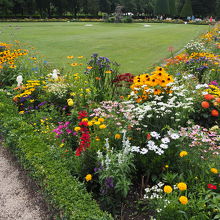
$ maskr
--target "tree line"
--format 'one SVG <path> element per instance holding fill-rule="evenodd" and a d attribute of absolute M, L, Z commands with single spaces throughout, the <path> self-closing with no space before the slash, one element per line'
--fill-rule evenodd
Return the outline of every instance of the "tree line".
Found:
<path fill-rule="evenodd" d="M 119 5 L 123 6 L 123 12 L 126 13 L 131 12 L 137 17 L 145 16 L 152 17 L 158 16 L 175 17 L 182 17 L 182 18 L 193 15 L 197 17 L 201 17 L 212 16 L 220 18 L 220 0 L 0 0 L 0 17 L 38 17 L 42 18 L 61 17 L 71 16 L 76 18 L 80 16 L 91 17 L 97 17 L 104 13 L 109 15 L 114 13 L 116 7 Z"/>

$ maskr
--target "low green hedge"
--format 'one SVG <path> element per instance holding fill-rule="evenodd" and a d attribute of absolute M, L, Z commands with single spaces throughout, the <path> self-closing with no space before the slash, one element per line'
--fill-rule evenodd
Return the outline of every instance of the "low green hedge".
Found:
<path fill-rule="evenodd" d="M 14 152 L 25 169 L 29 171 L 33 178 L 37 180 L 38 184 L 42 187 L 43 191 L 46 195 L 46 197 L 53 207 L 59 211 L 59 219 L 90 220 L 107 220 L 114 219 L 107 213 L 101 211 L 96 201 L 92 199 L 90 194 L 86 190 L 84 184 L 80 182 L 69 173 L 65 162 L 65 158 L 61 156 L 61 151 L 53 151 L 53 147 L 44 141 L 41 134 L 34 132 L 32 126 L 23 120 L 21 115 L 18 115 L 16 107 L 11 100 L 7 97 L 6 93 L 1 91 L 0 94 L 0 130 L 5 140 L 6 145 Z"/>

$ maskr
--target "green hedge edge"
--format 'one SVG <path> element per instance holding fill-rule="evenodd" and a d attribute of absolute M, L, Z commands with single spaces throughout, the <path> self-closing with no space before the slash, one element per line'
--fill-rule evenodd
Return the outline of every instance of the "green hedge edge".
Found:
<path fill-rule="evenodd" d="M 88 220 L 112 220 L 111 214 L 101 211 L 97 203 L 87 191 L 83 183 L 79 182 L 79 180 L 71 175 L 66 167 L 61 165 L 63 161 L 62 157 L 54 155 L 52 152 L 47 150 L 50 148 L 49 144 L 45 142 L 41 135 L 33 132 L 33 127 L 22 119 L 22 116 L 17 114 L 17 109 L 11 100 L 7 97 L 6 93 L 1 91 L 0 94 L 0 132 L 4 137 L 6 146 L 9 147 L 19 160 L 22 166 L 29 171 L 30 175 L 34 178 L 41 187 L 48 200 L 55 209 L 59 210 L 59 219 Z"/>

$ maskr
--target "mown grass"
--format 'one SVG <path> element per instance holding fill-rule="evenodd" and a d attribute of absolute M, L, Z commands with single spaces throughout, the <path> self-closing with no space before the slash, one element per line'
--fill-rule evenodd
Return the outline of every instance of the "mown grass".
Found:
<path fill-rule="evenodd" d="M 55 64 L 60 67 L 66 66 L 69 61 L 65 56 L 72 55 L 77 56 L 84 55 L 87 61 L 92 53 L 97 53 L 101 56 L 105 56 L 119 63 L 120 65 L 120 72 L 130 72 L 136 74 L 144 72 L 149 67 L 156 63 L 161 62 L 166 57 L 171 56 L 167 48 L 171 46 L 174 47 L 176 52 L 183 48 L 185 44 L 196 37 L 204 31 L 208 30 L 208 26 L 204 26 L 176 24 L 149 24 L 149 27 L 145 27 L 143 23 L 123 24 L 101 23 L 65 22 L 37 23 L 24 22 L 20 23 L 0 23 L 0 41 L 13 42 L 11 41 L 17 40 L 31 45 L 37 49 L 43 56 L 44 54 L 46 60 Z M 85 26 L 89 24 L 93 26 Z"/>

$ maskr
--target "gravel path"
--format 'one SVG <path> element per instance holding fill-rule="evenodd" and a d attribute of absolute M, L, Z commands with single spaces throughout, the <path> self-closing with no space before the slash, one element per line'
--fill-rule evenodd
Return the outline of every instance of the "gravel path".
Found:
<path fill-rule="evenodd" d="M 38 191 L 38 187 L 34 183 L 27 175 L 25 171 L 21 169 L 15 159 L 8 150 L 2 147 L 0 138 L 0 220 L 46 220 L 53 219 L 45 202 L 42 197 Z"/>

